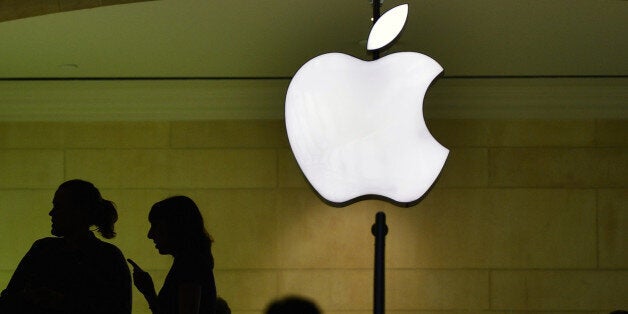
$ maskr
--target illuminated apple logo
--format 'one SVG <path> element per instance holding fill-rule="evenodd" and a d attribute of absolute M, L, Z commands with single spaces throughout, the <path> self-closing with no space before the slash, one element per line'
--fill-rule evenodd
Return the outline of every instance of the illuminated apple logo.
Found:
<path fill-rule="evenodd" d="M 443 69 L 437 62 L 425 55 L 414 52 L 398 52 L 374 61 L 365 61 L 340 53 L 329 53 L 318 56 L 305 63 L 296 73 L 288 88 L 285 106 L 286 127 L 291 148 L 301 169 L 310 183 L 321 196 L 331 203 L 342 204 L 367 196 L 379 196 L 400 203 L 410 203 L 420 199 L 436 180 L 446 160 L 449 151 L 435 140 L 428 130 L 423 117 L 423 99 L 430 84 Z M 396 7 L 385 13 L 376 23 L 370 33 L 367 46 L 369 50 L 379 49 L 392 41 L 402 29 L 407 16 L 408 4 Z"/>

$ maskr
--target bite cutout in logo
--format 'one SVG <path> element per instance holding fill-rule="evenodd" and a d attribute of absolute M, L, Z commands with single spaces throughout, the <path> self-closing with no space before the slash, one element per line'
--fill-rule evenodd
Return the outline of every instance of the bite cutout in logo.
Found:
<path fill-rule="evenodd" d="M 305 63 L 297 72 L 290 83 L 287 93 L 285 107 L 286 127 L 291 148 L 301 169 L 310 183 L 323 198 L 332 203 L 341 204 L 365 196 L 376 195 L 401 203 L 409 203 L 420 199 L 436 180 L 446 160 L 449 151 L 435 140 L 428 130 L 423 115 L 423 99 L 430 84 L 443 69 L 438 63 L 428 56 L 414 52 L 398 52 L 374 61 L 365 61 L 340 53 L 329 53 L 318 56 Z M 401 5 L 387 12 L 374 25 L 368 40 L 368 50 L 379 49 L 393 40 L 403 28 L 408 10 L 407 5 Z"/>

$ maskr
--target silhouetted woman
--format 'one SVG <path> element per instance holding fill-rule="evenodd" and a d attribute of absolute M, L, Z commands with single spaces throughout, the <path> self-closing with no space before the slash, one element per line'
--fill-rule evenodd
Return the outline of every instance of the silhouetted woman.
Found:
<path fill-rule="evenodd" d="M 214 261 L 211 251 L 211 239 L 204 226 L 202 215 L 193 200 L 185 196 L 174 196 L 161 201 L 153 205 L 149 214 L 150 229 L 148 233 L 148 238 L 152 239 L 160 254 L 172 255 L 174 260 L 163 286 L 157 296 L 151 276 L 130 260 L 128 261 L 134 266 L 133 275 L 135 285 L 145 297 L 153 314 L 205 314 L 214 313 L 216 301 L 216 290 L 213 272 Z"/>
<path fill-rule="evenodd" d="M 123 255 L 117 247 L 96 238 L 89 227 L 95 226 L 97 231 L 105 238 L 109 239 L 115 237 L 114 224 L 117 220 L 117 212 L 112 202 L 103 199 L 97 188 L 91 183 L 81 180 L 70 180 L 61 184 L 54 196 L 52 209 L 49 214 L 52 222 L 51 233 L 55 236 L 37 240 L 18 265 L 7 287 L 0 296 L 0 314 L 81 314 L 88 313 L 111 314 L 131 314 L 131 280 L 129 270 Z"/>

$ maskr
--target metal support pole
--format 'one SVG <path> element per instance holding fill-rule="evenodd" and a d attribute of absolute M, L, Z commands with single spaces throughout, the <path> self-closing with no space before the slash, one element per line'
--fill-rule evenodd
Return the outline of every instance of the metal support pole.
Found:
<path fill-rule="evenodd" d="M 373 26 L 381 16 L 380 10 L 381 8 L 381 0 L 372 0 L 373 12 L 373 16 L 372 18 L 373 22 Z M 373 60 L 375 60 L 379 59 L 379 50 L 377 49 L 373 51 Z"/>
<path fill-rule="evenodd" d="M 387 235 L 388 229 L 386 222 L 385 214 L 381 212 L 376 213 L 376 220 L 371 230 L 373 235 L 375 236 L 375 252 L 374 275 L 374 301 L 373 314 L 383 314 L 385 306 L 385 236 Z"/>
<path fill-rule="evenodd" d="M 376 221 L 371 230 L 372 233 L 375 237 L 375 248 L 374 271 L 374 283 L 373 314 L 384 314 L 385 302 L 385 266 L 384 262 L 385 258 L 385 237 L 388 231 L 385 220 L 385 214 L 379 211 L 376 215 Z M 372 0 L 373 12 L 372 20 L 374 25 L 381 16 L 381 4 L 384 0 Z M 379 50 L 373 50 L 373 60 L 380 59 Z"/>

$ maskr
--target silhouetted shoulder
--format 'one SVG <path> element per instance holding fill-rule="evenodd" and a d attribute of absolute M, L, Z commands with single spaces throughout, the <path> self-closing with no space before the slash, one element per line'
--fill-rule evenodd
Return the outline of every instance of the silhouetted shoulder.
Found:
<path fill-rule="evenodd" d="M 106 242 L 94 237 L 91 242 L 91 244 L 83 249 L 87 256 L 91 259 L 92 263 L 107 272 L 113 272 L 119 275 L 124 273 L 125 277 L 129 272 L 125 257 L 119 248 L 113 244 Z"/>
<path fill-rule="evenodd" d="M 32 254 L 40 252 L 44 252 L 52 250 L 53 251 L 64 246 L 66 242 L 62 238 L 54 237 L 47 237 L 45 238 L 39 239 L 34 242 L 29 252 Z"/>
<path fill-rule="evenodd" d="M 116 256 L 123 259 L 124 260 L 123 254 L 119 248 L 113 244 L 103 241 L 99 239 L 96 239 L 98 244 L 98 249 L 113 256 Z"/>
<path fill-rule="evenodd" d="M 59 245 L 65 241 L 61 238 L 55 237 L 46 237 L 36 240 L 33 244 L 33 246 L 37 246 L 39 247 L 43 246 L 43 247 L 51 245 Z"/>
<path fill-rule="evenodd" d="M 175 259 L 172 269 L 173 277 L 180 283 L 198 283 L 202 285 L 208 284 L 209 282 L 213 281 L 213 264 L 211 256 L 196 256 L 187 256 Z"/>

